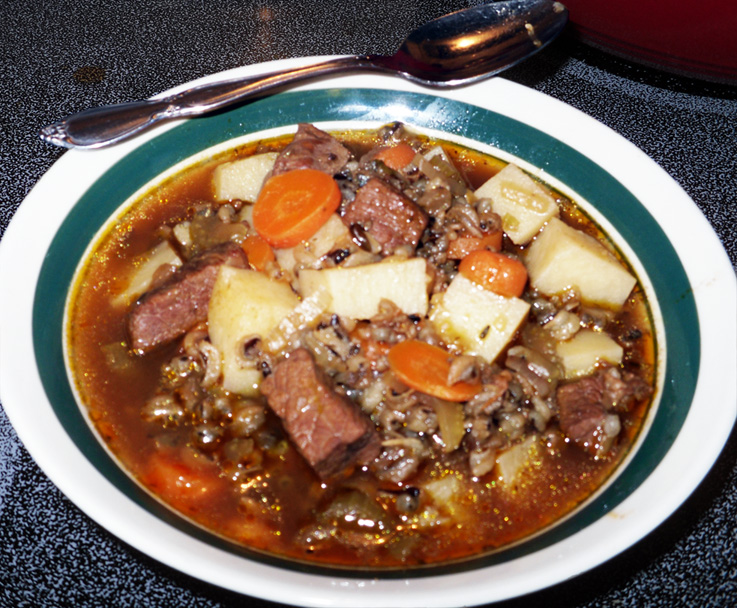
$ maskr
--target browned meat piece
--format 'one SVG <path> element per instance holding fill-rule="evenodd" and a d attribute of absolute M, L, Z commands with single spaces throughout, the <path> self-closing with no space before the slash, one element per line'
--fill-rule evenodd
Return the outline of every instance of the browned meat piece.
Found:
<path fill-rule="evenodd" d="M 171 277 L 158 287 L 147 292 L 138 300 L 128 317 L 127 324 L 130 346 L 136 351 L 144 353 L 169 342 L 184 334 L 195 325 L 207 319 L 209 300 L 220 267 L 225 264 L 238 267 L 248 267 L 247 257 L 239 245 L 229 242 L 213 248 L 193 258 L 176 271 Z"/>
<path fill-rule="evenodd" d="M 411 200 L 395 190 L 378 178 L 372 178 L 357 191 L 354 201 L 348 206 L 343 215 L 342 220 L 349 228 L 354 224 L 358 224 L 380 244 L 384 254 L 390 254 L 399 246 L 408 245 L 415 249 L 428 222 L 425 212 Z"/>
<path fill-rule="evenodd" d="M 643 380 L 633 374 L 622 374 L 615 368 L 606 368 L 593 375 L 559 387 L 557 391 L 557 398 L 561 430 L 578 445 L 594 455 L 602 455 L 609 451 L 621 429 L 620 419 L 614 411 L 626 411 L 638 400 L 647 398 L 652 392 L 651 387 Z"/>
<path fill-rule="evenodd" d="M 273 167 L 272 174 L 275 175 L 292 170 L 310 168 L 320 170 L 332 176 L 340 171 L 352 155 L 337 139 L 309 124 L 300 124 L 293 140 L 278 156 Z"/>
<path fill-rule="evenodd" d="M 558 387 L 557 394 L 561 430 L 578 445 L 593 455 L 603 454 L 609 449 L 620 430 L 619 418 L 614 414 L 609 414 L 603 403 L 603 379 L 599 376 L 593 376 L 584 378 L 573 383 Z"/>
<path fill-rule="evenodd" d="M 373 423 L 354 403 L 334 390 L 328 378 L 315 362 L 311 354 L 304 347 L 296 350 L 274 367 L 272 374 L 265 378 L 261 385 L 261 391 L 266 397 L 269 405 L 281 419 L 286 430 L 299 451 L 321 478 L 329 478 L 337 475 L 354 465 L 368 463 L 378 455 L 380 442 Z"/>
<path fill-rule="evenodd" d="M 604 380 L 604 392 L 605 404 L 608 409 L 623 412 L 629 410 L 635 402 L 648 398 L 652 394 L 653 390 L 651 386 L 642 378 L 631 373 L 626 373 L 622 375 L 617 368 L 611 368 L 605 369 L 602 373 Z"/>

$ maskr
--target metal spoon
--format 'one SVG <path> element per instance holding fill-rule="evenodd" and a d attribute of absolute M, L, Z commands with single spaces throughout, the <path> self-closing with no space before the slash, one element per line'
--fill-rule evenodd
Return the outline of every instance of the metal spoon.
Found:
<path fill-rule="evenodd" d="M 429 22 L 410 33 L 396 53 L 390 56 L 370 55 L 340 57 L 320 63 L 286 71 L 202 85 L 165 97 L 88 109 L 42 129 L 40 135 L 45 142 L 69 148 L 97 148 L 124 140 L 163 120 L 201 115 L 296 82 L 332 73 L 365 70 L 395 74 L 426 86 L 447 87 L 471 83 L 494 75 L 516 64 L 543 48 L 559 34 L 567 21 L 568 11 L 563 5 L 552 0 L 511 0 L 487 4 L 459 11 Z"/>

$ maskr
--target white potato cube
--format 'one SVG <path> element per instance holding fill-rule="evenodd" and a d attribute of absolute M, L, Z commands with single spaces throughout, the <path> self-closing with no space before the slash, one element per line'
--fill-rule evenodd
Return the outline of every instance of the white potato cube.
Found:
<path fill-rule="evenodd" d="M 531 285 L 546 295 L 560 294 L 574 288 L 584 301 L 617 309 L 622 307 L 637 281 L 604 246 L 593 237 L 567 225 L 557 218 L 552 218 L 530 247 L 525 260 Z"/>
<path fill-rule="evenodd" d="M 452 474 L 448 474 L 443 477 L 434 479 L 426 483 L 423 488 L 436 505 L 443 507 L 451 504 L 458 499 L 462 495 L 464 487 L 458 478 Z"/>
<path fill-rule="evenodd" d="M 299 303 L 298 297 L 286 283 L 272 279 L 261 273 L 252 270 L 223 266 L 219 272 L 209 304 L 208 319 L 210 340 L 222 356 L 223 385 L 226 390 L 245 395 L 256 395 L 261 378 L 261 372 L 243 360 L 240 351 L 243 347 L 245 338 L 253 336 L 266 337 Z"/>
<path fill-rule="evenodd" d="M 492 202 L 492 210 L 502 218 L 503 230 L 516 245 L 526 245 L 550 218 L 559 215 L 559 208 L 554 198 L 539 184 L 515 165 L 509 164 L 475 191 L 476 198 L 489 198 Z"/>
<path fill-rule="evenodd" d="M 215 169 L 213 177 L 213 187 L 216 200 L 223 201 L 239 200 L 255 202 L 265 179 L 271 171 L 278 153 L 270 152 L 255 155 L 234 161 L 221 164 Z"/>
<path fill-rule="evenodd" d="M 404 314 L 413 314 L 426 315 L 428 307 L 428 290 L 429 278 L 426 272 L 426 261 L 420 258 L 400 259 L 388 258 L 382 262 L 347 268 L 337 267 L 317 270 L 305 268 L 298 273 L 299 292 L 306 298 L 317 291 L 324 290 L 330 296 L 331 302 L 329 308 L 330 312 L 353 319 L 369 319 L 377 314 L 381 300 L 391 300 Z"/>
<path fill-rule="evenodd" d="M 527 302 L 515 297 L 503 297 L 485 289 L 458 273 L 452 281 L 445 293 L 433 296 L 430 319 L 437 330 L 446 340 L 457 343 L 468 353 L 480 356 L 492 363 L 514 336 L 522 322 L 527 318 L 530 306 Z"/>
<path fill-rule="evenodd" d="M 591 330 L 585 329 L 580 331 L 570 340 L 558 343 L 556 347 L 556 353 L 564 369 L 566 378 L 574 378 L 587 375 L 594 371 L 597 363 L 604 361 L 620 365 L 623 355 L 623 348 L 614 340 L 605 334 Z"/>
<path fill-rule="evenodd" d="M 459 473 L 449 473 L 441 477 L 436 477 L 421 486 L 421 490 L 429 499 L 424 508 L 415 514 L 416 519 L 410 520 L 411 524 L 421 529 L 437 526 L 452 525 L 470 525 L 476 515 L 476 510 L 468 490 Z"/>
<path fill-rule="evenodd" d="M 291 248 L 279 249 L 274 250 L 276 259 L 280 267 L 287 272 L 293 272 L 297 258 L 303 259 L 308 256 L 316 261 L 337 247 L 340 241 L 350 241 L 350 234 L 348 229 L 337 214 L 333 214 L 318 230 L 310 239 Z"/>
<path fill-rule="evenodd" d="M 127 306 L 149 289 L 156 271 L 162 266 L 166 264 L 177 267 L 182 266 L 182 261 L 176 251 L 168 241 L 163 241 L 144 254 L 136 258 L 133 265 L 134 270 L 128 278 L 123 291 L 115 295 L 112 301 L 115 306 Z"/>
<path fill-rule="evenodd" d="M 495 471 L 498 481 L 501 482 L 501 486 L 508 490 L 517 490 L 520 488 L 521 476 L 523 472 L 535 467 L 539 459 L 539 441 L 537 435 L 531 435 L 520 443 L 516 444 L 500 453 L 496 459 L 496 467 Z"/>

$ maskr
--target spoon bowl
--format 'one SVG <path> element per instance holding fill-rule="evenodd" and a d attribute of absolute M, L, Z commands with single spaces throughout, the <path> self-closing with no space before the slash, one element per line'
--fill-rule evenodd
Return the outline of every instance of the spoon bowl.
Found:
<path fill-rule="evenodd" d="M 340 57 L 323 62 L 291 70 L 198 86 L 173 95 L 89 109 L 70 116 L 41 130 L 40 135 L 45 142 L 68 148 L 99 148 L 125 140 L 161 121 L 200 115 L 309 79 L 341 72 L 370 71 L 395 74 L 425 86 L 446 87 L 472 83 L 502 72 L 542 49 L 561 32 L 568 19 L 567 8 L 553 0 L 509 0 L 486 4 L 452 13 L 429 22 L 411 32 L 394 55 L 365 55 Z"/>
<path fill-rule="evenodd" d="M 544 47 L 558 36 L 567 22 L 569 12 L 561 3 L 550 0 L 513 0 L 487 4 L 455 12 L 427 23 L 410 33 L 396 53 L 389 57 L 372 57 L 373 61 L 411 80 L 427 86 L 453 86 L 471 83 L 497 74 L 519 63 Z"/>

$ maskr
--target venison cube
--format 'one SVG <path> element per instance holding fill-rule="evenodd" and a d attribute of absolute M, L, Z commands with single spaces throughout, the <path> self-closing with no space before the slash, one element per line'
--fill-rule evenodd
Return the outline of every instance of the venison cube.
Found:
<path fill-rule="evenodd" d="M 293 139 L 279 154 L 274 164 L 272 174 L 276 175 L 294 170 L 310 168 L 322 171 L 332 176 L 339 172 L 345 165 L 351 157 L 351 152 L 333 136 L 308 123 L 300 123 Z"/>
<path fill-rule="evenodd" d="M 422 234 L 428 223 L 428 216 L 417 204 L 378 178 L 372 178 L 357 191 L 355 198 L 346 209 L 342 219 L 348 228 L 354 224 L 360 224 L 381 245 L 383 254 L 391 254 L 400 246 L 408 245 L 414 250 L 417 246 Z"/>
<path fill-rule="evenodd" d="M 346 469 L 358 464 L 367 464 L 379 454 L 380 441 L 373 422 L 358 406 L 345 396 L 336 392 L 328 376 L 320 369 L 307 349 L 299 348 L 289 354 L 287 358 L 277 364 L 272 373 L 262 382 L 262 391 L 272 409 L 282 421 L 285 429 L 301 454 L 321 478 L 326 479 L 340 474 Z"/>
<path fill-rule="evenodd" d="M 161 285 L 144 293 L 135 304 L 129 313 L 126 325 L 131 348 L 141 353 L 149 352 L 182 336 L 197 324 L 206 320 L 208 316 L 208 306 L 219 271 L 225 265 L 243 267 L 247 266 L 247 258 L 241 247 L 231 241 L 212 248 L 193 258 L 181 266 Z"/>

